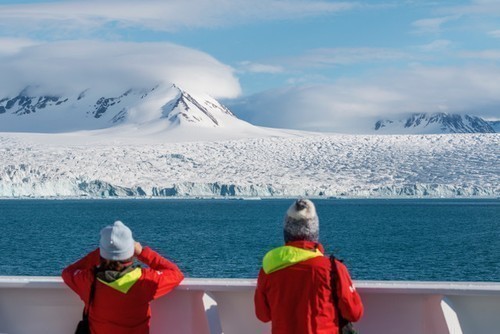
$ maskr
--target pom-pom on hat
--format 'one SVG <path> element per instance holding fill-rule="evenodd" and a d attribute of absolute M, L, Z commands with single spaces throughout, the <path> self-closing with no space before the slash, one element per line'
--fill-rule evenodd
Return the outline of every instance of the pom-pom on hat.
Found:
<path fill-rule="evenodd" d="M 292 241 L 305 240 L 317 242 L 319 239 L 319 220 L 313 202 L 307 199 L 299 199 L 289 207 L 286 213 L 284 221 L 284 237 L 285 243 Z"/>
<path fill-rule="evenodd" d="M 100 256 L 106 260 L 121 261 L 129 259 L 134 256 L 134 240 L 130 229 L 120 221 L 117 221 L 112 225 L 107 226 L 100 231 Z"/>

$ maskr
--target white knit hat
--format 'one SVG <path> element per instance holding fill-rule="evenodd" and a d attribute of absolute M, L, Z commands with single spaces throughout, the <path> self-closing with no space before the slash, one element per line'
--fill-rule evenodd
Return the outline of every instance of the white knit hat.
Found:
<path fill-rule="evenodd" d="M 293 203 L 287 211 L 284 221 L 284 236 L 285 242 L 304 240 L 313 241 L 317 242 L 319 239 L 319 221 L 314 204 L 309 199 L 299 199 L 294 203 Z"/>
<path fill-rule="evenodd" d="M 129 259 L 134 256 L 134 241 L 131 230 L 120 221 L 117 221 L 112 225 L 107 226 L 100 231 L 100 256 L 106 260 L 121 261 Z"/>

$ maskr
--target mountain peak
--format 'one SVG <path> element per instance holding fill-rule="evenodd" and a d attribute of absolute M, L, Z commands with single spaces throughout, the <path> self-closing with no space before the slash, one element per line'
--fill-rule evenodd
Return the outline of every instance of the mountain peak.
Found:
<path fill-rule="evenodd" d="M 31 94 L 29 89 L 25 89 L 13 97 L 0 97 L 0 131 L 13 132 L 19 131 L 26 132 L 66 132 L 71 131 L 105 129 L 127 124 L 139 127 L 160 124 L 166 129 L 182 126 L 193 126 L 218 128 L 231 125 L 234 121 L 251 125 L 240 120 L 230 111 L 216 100 L 207 95 L 194 95 L 174 85 L 158 85 L 152 88 L 142 89 L 129 89 L 121 93 L 108 95 L 95 91 L 90 88 L 75 94 L 71 94 L 67 96 L 51 95 L 38 96 Z"/>
<path fill-rule="evenodd" d="M 454 133 L 496 133 L 491 125 L 480 117 L 468 115 L 452 114 L 441 112 L 439 113 L 415 113 L 405 118 L 392 120 L 388 119 L 382 120 L 378 120 L 375 124 L 375 131 L 394 134 L 398 133 L 429 134 Z"/>
<path fill-rule="evenodd" d="M 191 95 L 174 84 L 172 87 L 176 94 L 175 98 L 170 101 L 162 107 L 162 118 L 166 118 L 172 125 L 180 125 L 185 123 L 198 124 L 211 127 L 218 127 L 222 125 L 218 116 L 223 115 L 230 116 L 236 118 L 232 112 L 214 99 L 208 96 L 198 97 L 196 98 Z"/>

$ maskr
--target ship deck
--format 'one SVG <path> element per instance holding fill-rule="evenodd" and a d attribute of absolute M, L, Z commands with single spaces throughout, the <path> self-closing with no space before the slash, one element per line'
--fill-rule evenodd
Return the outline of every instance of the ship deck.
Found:
<path fill-rule="evenodd" d="M 496 333 L 500 327 L 500 283 L 455 282 L 383 281 L 355 281 L 357 288 L 361 295 L 365 308 L 364 318 L 354 326 L 362 333 L 426 334 L 439 333 Z M 151 333 L 208 334 L 224 334 L 270 333 L 270 325 L 261 323 L 254 317 L 253 296 L 256 281 L 251 279 L 208 279 L 186 278 L 182 284 L 171 293 L 153 302 L 152 307 Z M 81 317 L 83 304 L 75 294 L 57 277 L 0 276 L 0 334 L 21 334 L 44 333 L 49 334 L 72 333 Z"/>

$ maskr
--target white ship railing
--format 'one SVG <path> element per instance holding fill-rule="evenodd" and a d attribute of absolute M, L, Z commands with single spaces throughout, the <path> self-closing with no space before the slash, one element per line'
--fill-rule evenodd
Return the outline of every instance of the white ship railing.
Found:
<path fill-rule="evenodd" d="M 356 326 L 361 333 L 378 334 L 393 334 L 492 333 L 500 333 L 500 283 L 415 282 L 381 281 L 356 281 L 356 285 L 362 297 L 365 308 L 365 316 Z M 253 300 L 255 280 L 239 279 L 185 279 L 181 286 L 168 295 L 153 302 L 151 333 L 199 334 L 220 333 L 231 334 L 270 333 L 270 325 L 261 323 L 254 317 Z M 72 334 L 81 316 L 83 304 L 75 294 L 57 277 L 42 277 L 0 276 L 0 333 L 17 334 Z"/>

